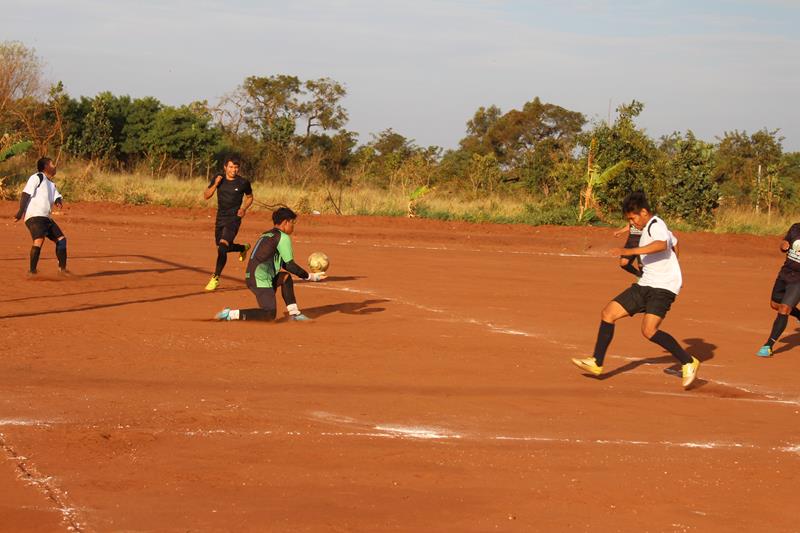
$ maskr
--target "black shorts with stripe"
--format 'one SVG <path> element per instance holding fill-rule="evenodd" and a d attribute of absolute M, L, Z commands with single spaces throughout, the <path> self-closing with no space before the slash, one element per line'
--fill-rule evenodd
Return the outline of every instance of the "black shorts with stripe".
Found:
<path fill-rule="evenodd" d="M 664 318 L 669 310 L 676 297 L 675 293 L 665 289 L 643 286 L 636 283 L 617 296 L 613 300 L 620 304 L 630 316 L 640 313 L 652 314 Z"/>
<path fill-rule="evenodd" d="M 242 221 L 241 217 L 236 216 L 236 217 L 227 220 L 217 221 L 215 228 L 215 244 L 219 245 L 220 240 L 224 240 L 229 244 L 233 244 L 241 225 Z"/>
<path fill-rule="evenodd" d="M 785 281 L 779 276 L 774 283 L 771 296 L 771 301 L 777 303 L 786 305 L 792 308 L 796 307 L 800 301 L 800 282 L 790 283 Z"/>
<path fill-rule="evenodd" d="M 24 222 L 30 232 L 33 240 L 44 238 L 47 238 L 54 242 L 58 241 L 64 234 L 55 221 L 48 217 L 31 217 Z"/>

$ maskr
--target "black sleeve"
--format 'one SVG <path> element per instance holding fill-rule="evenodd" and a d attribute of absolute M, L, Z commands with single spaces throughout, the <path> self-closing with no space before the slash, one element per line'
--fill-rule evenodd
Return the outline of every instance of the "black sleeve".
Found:
<path fill-rule="evenodd" d="M 24 215 L 31 199 L 31 195 L 23 192 L 20 198 L 20 206 L 18 211 L 14 218 L 21 219 Z"/>
<path fill-rule="evenodd" d="M 243 193 L 248 196 L 252 196 L 253 194 L 251 184 L 248 180 L 245 180 L 245 185 L 243 189 Z"/>
<path fill-rule="evenodd" d="M 293 260 L 283 264 L 284 268 L 289 272 L 302 279 L 309 279 L 309 274 Z"/>

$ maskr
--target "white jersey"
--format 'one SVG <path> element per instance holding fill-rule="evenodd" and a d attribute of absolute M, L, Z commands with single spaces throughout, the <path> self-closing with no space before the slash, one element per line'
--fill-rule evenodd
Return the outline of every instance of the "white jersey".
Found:
<path fill-rule="evenodd" d="M 23 191 L 31 196 L 31 198 L 24 216 L 26 222 L 29 218 L 36 217 L 45 217 L 50 218 L 51 208 L 54 202 L 62 197 L 55 185 L 44 173 L 36 173 L 29 178 Z M 40 181 L 40 174 L 42 177 Z"/>
<path fill-rule="evenodd" d="M 678 240 L 669 230 L 663 220 L 654 215 L 643 229 L 639 245 L 643 247 L 657 241 L 663 241 L 667 243 L 667 249 L 661 252 L 640 255 L 643 267 L 643 274 L 638 284 L 644 286 L 665 289 L 677 295 L 682 285 L 682 275 L 677 256 L 674 251 L 674 247 Z"/>

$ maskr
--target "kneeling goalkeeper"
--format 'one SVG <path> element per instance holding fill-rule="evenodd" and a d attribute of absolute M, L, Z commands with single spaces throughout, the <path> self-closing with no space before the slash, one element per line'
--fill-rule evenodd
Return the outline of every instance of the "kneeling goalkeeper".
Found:
<path fill-rule="evenodd" d="M 301 278 L 316 282 L 326 278 L 325 272 L 309 273 L 294 262 L 291 235 L 293 233 L 297 216 L 290 208 L 282 207 L 273 212 L 272 218 L 274 225 L 272 229 L 262 234 L 250 253 L 245 277 L 248 288 L 254 293 L 259 307 L 250 309 L 235 309 L 225 308 L 214 316 L 218 320 L 259 320 L 266 321 L 276 319 L 276 293 L 279 286 L 291 320 L 300 321 L 311 320 L 301 313 L 296 302 L 291 274 Z"/>

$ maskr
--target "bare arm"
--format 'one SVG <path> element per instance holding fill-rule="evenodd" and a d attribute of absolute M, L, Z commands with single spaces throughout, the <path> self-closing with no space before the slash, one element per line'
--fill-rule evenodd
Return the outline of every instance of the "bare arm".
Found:
<path fill-rule="evenodd" d="M 204 190 L 203 195 L 205 200 L 209 200 L 214 194 L 220 183 L 222 179 L 222 175 L 216 175 L 214 182 L 210 185 Z"/>
<path fill-rule="evenodd" d="M 614 256 L 627 255 L 643 255 L 657 253 L 667 249 L 667 241 L 655 241 L 645 246 L 633 248 L 614 248 L 610 251 L 610 255 Z"/>
<path fill-rule="evenodd" d="M 252 195 L 245 195 L 243 207 L 239 209 L 237 213 L 239 217 L 244 217 L 247 211 L 252 205 L 254 200 L 254 196 Z"/>

